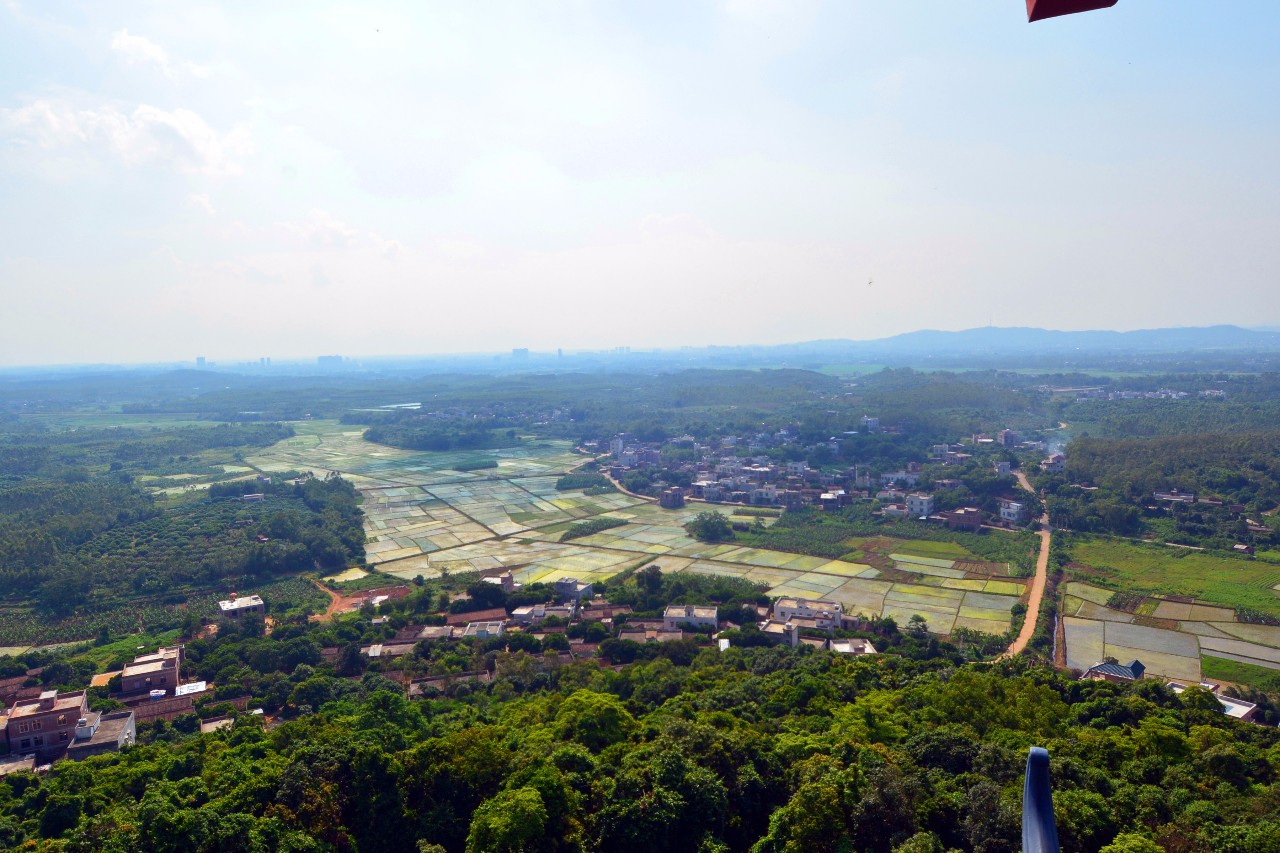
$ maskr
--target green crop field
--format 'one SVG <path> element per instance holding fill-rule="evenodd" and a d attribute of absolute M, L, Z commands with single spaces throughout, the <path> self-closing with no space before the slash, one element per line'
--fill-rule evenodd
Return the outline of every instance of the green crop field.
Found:
<path fill-rule="evenodd" d="M 1262 666 L 1210 656 L 1205 656 L 1202 660 L 1202 672 L 1204 677 L 1211 681 L 1229 682 L 1245 685 L 1270 692 L 1280 692 L 1280 671 Z"/>
<path fill-rule="evenodd" d="M 1128 592 L 1185 596 L 1226 608 L 1247 607 L 1280 617 L 1280 596 L 1272 587 L 1275 567 L 1266 563 L 1162 546 L 1145 546 L 1123 541 L 1093 539 L 1076 543 L 1072 549 L 1072 560 L 1102 572 L 1103 577 L 1094 579 Z"/>
<path fill-rule="evenodd" d="M 915 540 L 902 540 L 899 547 L 903 553 L 917 556 L 950 559 L 976 558 L 974 554 L 957 543 L 941 541 Z"/>

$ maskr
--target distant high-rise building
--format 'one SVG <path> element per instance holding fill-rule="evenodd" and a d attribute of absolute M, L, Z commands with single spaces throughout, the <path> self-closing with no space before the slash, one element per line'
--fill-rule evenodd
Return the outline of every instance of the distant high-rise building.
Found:
<path fill-rule="evenodd" d="M 557 352 L 557 357 L 562 359 L 563 355 L 563 349 L 558 347 Z"/>
<path fill-rule="evenodd" d="M 204 369 L 206 366 L 206 358 L 203 356 L 197 356 L 196 359 L 196 369 Z"/>
<path fill-rule="evenodd" d="M 317 357 L 317 362 L 319 366 L 329 367 L 342 366 L 344 358 L 340 355 L 323 355 Z"/>
<path fill-rule="evenodd" d="M 523 359 L 528 358 L 530 354 L 529 348 L 512 348 L 512 358 Z"/>

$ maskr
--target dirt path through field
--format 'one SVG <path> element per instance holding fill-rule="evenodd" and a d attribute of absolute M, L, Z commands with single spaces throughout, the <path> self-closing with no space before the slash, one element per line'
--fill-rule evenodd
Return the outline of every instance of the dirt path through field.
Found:
<path fill-rule="evenodd" d="M 1023 626 L 1018 636 L 1005 653 L 1005 657 L 1017 656 L 1025 649 L 1029 641 L 1036 631 L 1040 608 L 1047 579 L 1047 573 L 1051 539 L 1051 530 L 1047 511 L 1041 516 L 1039 533 L 1041 544 Z M 1035 494 L 1025 474 L 1019 471 L 1014 473 L 1024 490 Z"/>
<path fill-rule="evenodd" d="M 312 577 L 311 581 L 318 589 L 330 597 L 330 601 L 324 613 L 319 615 L 313 615 L 309 618 L 313 621 L 321 621 L 331 619 L 339 607 L 342 601 L 342 596 L 338 593 L 327 588 L 317 580 Z"/>

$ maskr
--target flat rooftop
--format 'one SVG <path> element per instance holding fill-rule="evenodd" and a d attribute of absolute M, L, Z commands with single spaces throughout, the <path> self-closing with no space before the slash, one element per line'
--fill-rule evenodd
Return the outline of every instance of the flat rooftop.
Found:
<path fill-rule="evenodd" d="M 9 710 L 9 719 L 13 720 L 23 716 L 59 712 L 74 711 L 78 714 L 85 697 L 84 691 L 76 691 L 69 693 L 57 694 L 51 708 L 41 708 L 41 699 L 35 699 L 17 703 Z M 46 694 L 54 692 L 46 691 Z"/>
<path fill-rule="evenodd" d="M 257 606 L 265 606 L 261 597 L 257 595 L 251 595 L 222 601 L 219 601 L 219 607 L 223 612 L 232 611 Z"/>
<path fill-rule="evenodd" d="M 174 664 L 166 659 L 155 659 L 140 662 L 136 661 L 130 664 L 126 664 L 122 672 L 122 678 L 144 675 L 174 668 Z"/>

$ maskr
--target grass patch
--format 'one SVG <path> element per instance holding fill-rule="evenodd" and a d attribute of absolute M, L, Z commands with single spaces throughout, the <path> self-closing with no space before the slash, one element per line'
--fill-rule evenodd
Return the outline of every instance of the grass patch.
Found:
<path fill-rule="evenodd" d="M 1241 684 L 1271 693 L 1280 693 L 1280 671 L 1248 663 L 1204 655 L 1202 659 L 1202 671 L 1205 678 L 1214 681 L 1221 681 Z"/>
<path fill-rule="evenodd" d="M 1072 549 L 1072 559 L 1097 571 L 1088 579 L 1130 594 L 1164 594 L 1189 597 L 1231 609 L 1247 608 L 1280 618 L 1280 597 L 1265 582 L 1275 570 L 1266 563 L 1190 550 L 1103 539 L 1087 539 L 1076 543 Z"/>
<path fill-rule="evenodd" d="M 896 549 L 903 554 L 928 558 L 947 559 L 977 558 L 976 556 L 965 547 L 955 542 L 919 540 L 907 540 L 899 542 Z"/>

